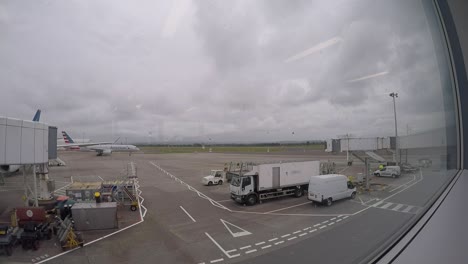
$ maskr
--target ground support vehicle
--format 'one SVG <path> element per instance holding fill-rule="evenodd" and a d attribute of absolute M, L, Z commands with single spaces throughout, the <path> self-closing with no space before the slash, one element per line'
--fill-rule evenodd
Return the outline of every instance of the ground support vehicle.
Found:
<path fill-rule="evenodd" d="M 291 162 L 285 163 L 263 164 L 253 166 L 251 171 L 243 174 L 233 176 L 230 185 L 231 199 L 241 204 L 254 205 L 258 202 L 269 199 L 285 196 L 290 196 L 301 197 L 308 187 L 310 175 L 319 175 L 320 171 L 320 161 L 305 161 L 303 162 Z"/>

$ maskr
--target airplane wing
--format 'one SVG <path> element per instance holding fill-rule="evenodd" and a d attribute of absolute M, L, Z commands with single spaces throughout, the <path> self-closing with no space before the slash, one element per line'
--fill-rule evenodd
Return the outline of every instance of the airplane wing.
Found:
<path fill-rule="evenodd" d="M 112 144 L 112 142 L 92 142 L 88 143 L 78 143 L 62 144 L 56 146 L 59 147 L 70 147 L 77 146 L 81 147 L 90 146 L 99 145 Z"/>

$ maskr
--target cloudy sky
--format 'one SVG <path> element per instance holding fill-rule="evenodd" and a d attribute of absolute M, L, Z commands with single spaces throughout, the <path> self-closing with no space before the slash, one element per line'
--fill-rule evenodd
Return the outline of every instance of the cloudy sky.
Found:
<path fill-rule="evenodd" d="M 30 120 L 37 108 L 42 109 L 42 121 L 68 131 L 72 136 L 110 140 L 119 136 L 142 142 L 187 141 L 269 141 L 323 139 L 350 133 L 357 136 L 387 136 L 394 134 L 392 92 L 398 92 L 397 106 L 400 135 L 445 126 L 442 85 L 430 31 L 420 1 L 355 0 L 351 1 L 288 1 L 284 0 L 244 1 L 177 0 L 173 1 L 15 1 L 0 2 L 0 115 Z"/>

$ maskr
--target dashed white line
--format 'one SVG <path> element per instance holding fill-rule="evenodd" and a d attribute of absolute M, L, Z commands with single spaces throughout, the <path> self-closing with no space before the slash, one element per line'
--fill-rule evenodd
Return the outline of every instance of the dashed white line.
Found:
<path fill-rule="evenodd" d="M 292 234 L 287 234 L 280 237 L 284 238 L 290 236 Z"/>
<path fill-rule="evenodd" d="M 342 219 L 338 219 L 338 220 L 335 221 L 338 222 L 342 221 Z"/>
<path fill-rule="evenodd" d="M 302 232 L 302 230 L 299 230 L 294 232 L 292 233 L 295 234 Z"/>
<path fill-rule="evenodd" d="M 263 241 L 262 242 L 256 243 L 254 244 L 257 246 L 264 244 L 266 243 Z"/>
<path fill-rule="evenodd" d="M 228 253 L 237 251 L 237 249 L 234 249 L 226 251 Z"/>
<path fill-rule="evenodd" d="M 298 235 L 301 236 L 299 237 L 306 235 L 308 233 L 303 233 Z"/>
<path fill-rule="evenodd" d="M 330 220 L 332 221 L 336 219 L 336 217 L 332 218 Z"/>
<path fill-rule="evenodd" d="M 219 258 L 221 259 L 211 260 L 210 263 L 215 263 L 225 260 L 223 258 Z"/>
<path fill-rule="evenodd" d="M 350 216 L 344 216 L 343 219 L 345 219 L 349 217 Z"/>
<path fill-rule="evenodd" d="M 315 227 L 320 226 L 322 224 L 317 224 L 312 227 Z"/>
<path fill-rule="evenodd" d="M 239 254 L 234 254 L 236 255 L 231 255 L 230 258 L 239 257 L 241 255 Z"/>
<path fill-rule="evenodd" d="M 332 222 L 327 225 L 330 226 L 334 224 L 334 222 Z"/>
<path fill-rule="evenodd" d="M 257 251 L 257 249 L 251 249 L 253 250 L 246 251 L 245 254 L 249 254 Z"/>
<path fill-rule="evenodd" d="M 288 241 L 298 238 L 296 236 L 292 237 L 287 239 Z"/>
<path fill-rule="evenodd" d="M 271 247 L 273 245 L 268 245 L 260 248 L 265 249 Z"/>
<path fill-rule="evenodd" d="M 325 224 L 329 222 L 328 220 L 324 221 L 323 220 L 322 224 Z"/>
<path fill-rule="evenodd" d="M 200 264 L 205 264 L 205 262 L 199 262 L 201 263 L 197 263 Z"/>
<path fill-rule="evenodd" d="M 304 228 L 303 231 L 306 231 L 312 227 L 306 227 L 308 228 Z"/>
<path fill-rule="evenodd" d="M 280 241 L 273 244 L 275 244 L 276 245 L 284 243 L 284 241 Z"/>
<path fill-rule="evenodd" d="M 243 250 L 251 247 L 251 245 L 247 245 L 249 246 L 245 246 L 238 249 Z"/>
<path fill-rule="evenodd" d="M 323 226 L 319 227 L 319 229 L 327 228 L 325 227 L 327 226 Z"/>
<path fill-rule="evenodd" d="M 309 233 L 312 233 L 318 230 L 316 229 L 312 229 L 314 230 L 310 230 Z"/>
<path fill-rule="evenodd" d="M 267 240 L 270 242 L 277 240 L 279 238 L 274 238 L 272 239 Z"/>

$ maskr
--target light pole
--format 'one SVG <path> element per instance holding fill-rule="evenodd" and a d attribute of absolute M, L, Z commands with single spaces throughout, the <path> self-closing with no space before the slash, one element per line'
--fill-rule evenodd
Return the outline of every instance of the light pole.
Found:
<path fill-rule="evenodd" d="M 397 124 L 397 120 L 396 107 L 395 98 L 399 97 L 398 96 L 398 93 L 393 92 L 388 95 L 393 98 L 394 113 L 395 125 L 395 152 L 396 150 L 395 158 L 395 162 L 399 163 L 398 162 L 398 141 Z"/>

